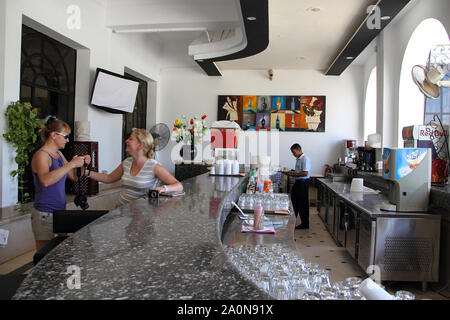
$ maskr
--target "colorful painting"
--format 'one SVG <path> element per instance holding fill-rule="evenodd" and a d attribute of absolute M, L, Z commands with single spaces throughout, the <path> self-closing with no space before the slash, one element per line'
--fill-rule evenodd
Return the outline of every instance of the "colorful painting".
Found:
<path fill-rule="evenodd" d="M 276 112 L 280 111 L 285 110 L 285 97 L 283 96 L 272 96 L 272 106 L 271 108 L 272 112 Z"/>
<path fill-rule="evenodd" d="M 271 109 L 271 97 L 269 96 L 258 96 L 258 104 L 257 111 L 261 113 L 262 112 L 266 113 L 270 113 Z"/>
<path fill-rule="evenodd" d="M 242 98 L 243 104 L 243 111 L 245 112 L 249 111 L 252 112 L 256 112 L 258 104 L 257 103 L 257 96 L 243 96 L 243 100 Z"/>
<path fill-rule="evenodd" d="M 278 113 L 272 113 L 271 116 L 271 130 L 285 131 L 285 113 L 281 112 L 276 112 Z"/>
<path fill-rule="evenodd" d="M 263 130 L 270 131 L 271 127 L 270 129 L 271 122 L 270 124 L 270 114 L 268 113 L 259 113 L 257 114 L 256 115 L 256 130 Z"/>
<path fill-rule="evenodd" d="M 241 126 L 243 130 L 256 130 L 256 114 L 254 113 L 250 113 L 244 112 L 243 115 L 243 120 Z"/>
<path fill-rule="evenodd" d="M 326 96 L 307 96 L 303 95 L 279 96 L 265 96 L 247 95 L 243 96 L 231 95 L 220 95 L 218 98 L 218 120 L 232 120 L 239 124 L 243 130 L 255 130 L 280 131 L 284 132 L 291 131 L 300 131 L 325 132 Z"/>

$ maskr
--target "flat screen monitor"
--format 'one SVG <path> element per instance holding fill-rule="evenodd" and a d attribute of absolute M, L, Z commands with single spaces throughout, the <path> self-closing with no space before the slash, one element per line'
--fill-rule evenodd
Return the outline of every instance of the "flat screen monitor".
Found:
<path fill-rule="evenodd" d="M 133 112 L 136 100 L 138 90 L 139 82 L 128 79 L 124 76 L 103 69 L 97 68 L 91 99 L 91 105 L 92 105 L 108 112 L 123 114 Z"/>

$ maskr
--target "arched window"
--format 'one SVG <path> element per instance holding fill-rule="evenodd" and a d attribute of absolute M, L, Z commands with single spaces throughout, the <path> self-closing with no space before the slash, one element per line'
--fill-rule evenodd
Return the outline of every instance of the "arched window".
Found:
<path fill-rule="evenodd" d="M 366 93 L 364 113 L 364 140 L 366 140 L 368 135 L 376 133 L 377 119 L 377 76 L 376 67 L 374 67 L 371 72 L 368 81 L 366 89 Z"/>
<path fill-rule="evenodd" d="M 20 90 L 20 101 L 25 102 L 30 102 L 33 107 L 37 108 L 39 118 L 44 118 L 49 115 L 54 115 L 58 118 L 66 122 L 72 129 L 74 122 L 75 86 L 76 56 L 76 50 L 65 45 L 29 27 L 22 25 L 21 70 L 20 81 L 21 85 Z M 27 181 L 25 188 L 25 192 L 30 194 L 31 198 L 34 199 L 34 190 L 33 179 L 30 165 L 25 170 L 24 180 Z M 71 159 L 70 152 L 70 144 L 68 143 L 62 152 L 67 159 Z M 41 145 L 39 139 L 34 147 L 38 148 Z M 70 135 L 70 141 L 73 141 L 73 129 Z M 67 182 L 66 190 L 69 191 L 69 182 Z M 31 152 L 29 156 L 31 157 L 34 152 Z"/>
<path fill-rule="evenodd" d="M 430 18 L 423 21 L 417 26 L 410 38 L 403 58 L 400 78 L 399 95 L 398 144 L 399 147 L 403 147 L 402 130 L 404 126 L 423 124 L 427 120 L 424 120 L 424 107 L 425 97 L 413 82 L 411 74 L 412 67 L 417 64 L 422 65 L 426 65 L 430 51 L 436 44 L 445 44 L 449 42 L 449 37 L 445 28 L 442 23 L 438 20 Z"/>

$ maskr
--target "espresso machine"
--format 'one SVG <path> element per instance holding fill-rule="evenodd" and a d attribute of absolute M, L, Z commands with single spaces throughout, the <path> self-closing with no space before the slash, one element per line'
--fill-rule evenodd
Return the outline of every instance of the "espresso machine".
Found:
<path fill-rule="evenodd" d="M 352 167 L 354 169 L 356 168 L 356 164 L 359 158 L 357 144 L 356 140 L 344 140 L 343 160 L 343 164 L 346 166 Z"/>

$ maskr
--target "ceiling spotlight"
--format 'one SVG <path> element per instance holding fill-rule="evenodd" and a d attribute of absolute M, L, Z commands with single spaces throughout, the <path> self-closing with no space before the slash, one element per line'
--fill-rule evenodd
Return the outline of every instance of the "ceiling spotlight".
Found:
<path fill-rule="evenodd" d="M 252 21 L 256 20 L 256 17 L 250 16 L 246 18 L 248 19 L 246 20 Z"/>
<path fill-rule="evenodd" d="M 351 56 L 347 56 L 346 59 L 348 60 L 352 60 L 355 58 Z"/>
<path fill-rule="evenodd" d="M 392 19 L 391 18 L 391 16 L 382 16 L 380 19 L 384 21 Z"/>
<path fill-rule="evenodd" d="M 307 11 L 318 12 L 322 11 L 321 10 L 320 8 L 316 7 L 311 7 L 307 9 Z"/>

